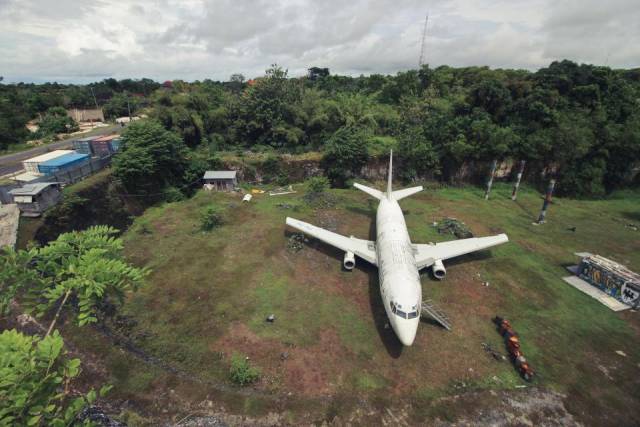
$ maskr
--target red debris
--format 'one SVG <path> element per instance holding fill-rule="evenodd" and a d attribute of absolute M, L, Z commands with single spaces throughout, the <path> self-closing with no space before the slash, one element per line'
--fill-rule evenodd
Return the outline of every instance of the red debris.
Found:
<path fill-rule="evenodd" d="M 500 317 L 496 317 L 494 320 L 498 327 L 498 330 L 505 340 L 507 349 L 515 366 L 526 381 L 531 381 L 534 375 L 534 371 L 525 358 L 520 346 L 520 341 L 518 335 L 513 329 L 509 321 Z"/>

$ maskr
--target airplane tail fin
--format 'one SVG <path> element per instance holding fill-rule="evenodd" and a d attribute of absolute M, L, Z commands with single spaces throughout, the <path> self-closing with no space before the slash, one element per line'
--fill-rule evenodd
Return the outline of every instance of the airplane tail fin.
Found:
<path fill-rule="evenodd" d="M 392 166 L 393 154 L 393 150 L 390 151 L 390 156 L 388 172 L 388 177 L 387 190 L 386 194 L 387 198 L 391 199 L 393 193 L 392 186 L 392 170 L 393 172 Z"/>
<path fill-rule="evenodd" d="M 394 191 L 392 189 L 392 150 L 390 154 L 387 189 L 386 193 L 354 182 L 354 186 L 364 192 L 379 200 L 386 199 L 399 201 L 400 200 L 423 190 L 422 186 L 415 187 Z"/>

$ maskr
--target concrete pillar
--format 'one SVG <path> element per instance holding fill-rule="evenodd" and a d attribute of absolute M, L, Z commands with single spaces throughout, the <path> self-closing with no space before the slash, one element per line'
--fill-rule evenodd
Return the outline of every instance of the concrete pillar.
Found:
<path fill-rule="evenodd" d="M 497 160 L 493 160 L 490 174 L 489 179 L 487 183 L 487 188 L 485 194 L 485 200 L 488 200 L 491 189 L 493 183 L 496 167 L 497 169 Z"/>
<path fill-rule="evenodd" d="M 517 196 L 517 194 L 520 184 L 525 166 L 526 162 L 525 160 L 521 160 L 519 165 L 519 169 L 518 172 L 512 193 L 511 197 L 513 201 L 515 201 Z"/>
<path fill-rule="evenodd" d="M 556 183 L 555 179 L 551 179 L 549 185 L 547 189 L 542 208 L 537 223 L 540 224 L 544 224 L 545 222 L 546 214 L 548 206 L 551 202 L 553 191 Z"/>

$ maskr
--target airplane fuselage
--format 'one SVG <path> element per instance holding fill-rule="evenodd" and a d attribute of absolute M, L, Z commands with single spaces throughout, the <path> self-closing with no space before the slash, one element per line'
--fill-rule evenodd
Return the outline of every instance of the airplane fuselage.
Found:
<path fill-rule="evenodd" d="M 376 217 L 376 249 L 381 297 L 392 328 L 403 345 L 410 346 L 413 342 L 419 325 L 422 294 L 419 272 L 415 260 L 413 248 L 402 211 L 397 201 L 392 199 L 385 198 L 380 200 Z"/>

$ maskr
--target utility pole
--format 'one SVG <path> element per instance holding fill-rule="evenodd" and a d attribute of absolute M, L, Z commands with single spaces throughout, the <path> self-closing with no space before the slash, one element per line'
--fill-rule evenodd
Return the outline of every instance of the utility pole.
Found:
<path fill-rule="evenodd" d="M 546 223 L 546 214 L 548 206 L 551 202 L 554 189 L 556 183 L 555 179 L 551 179 L 549 185 L 547 189 L 542 208 L 537 223 L 539 225 Z"/>
<path fill-rule="evenodd" d="M 94 91 L 92 86 L 89 86 L 91 91 L 92 96 L 94 100 L 95 105 L 97 110 L 101 110 L 100 109 L 98 105 L 97 100 L 95 96 Z M 93 124 L 93 120 L 91 120 L 92 128 L 94 127 Z M 104 121 L 104 116 L 103 119 Z"/>
<path fill-rule="evenodd" d="M 521 160 L 520 163 L 519 168 L 513 190 L 511 198 L 514 202 L 516 200 L 517 194 L 523 174 L 526 162 L 525 160 Z"/>
<path fill-rule="evenodd" d="M 491 167 L 490 175 L 487 184 L 487 186 L 485 194 L 485 200 L 489 200 L 489 195 L 491 190 L 497 166 L 497 160 L 493 160 Z"/>
<path fill-rule="evenodd" d="M 420 70 L 424 62 L 425 46 L 426 34 L 429 15 L 427 12 L 423 29 L 421 44 L 421 51 L 419 59 L 418 67 Z"/>

